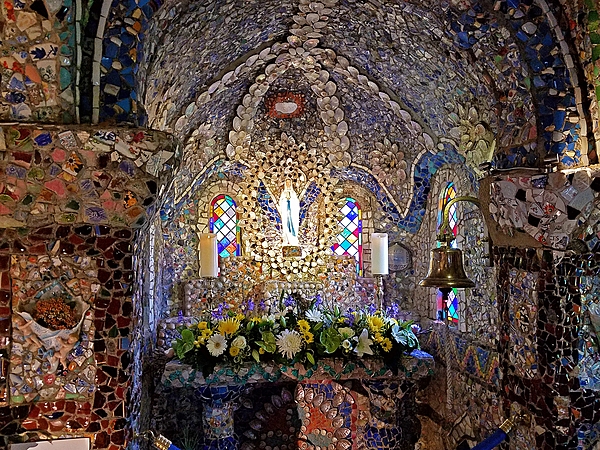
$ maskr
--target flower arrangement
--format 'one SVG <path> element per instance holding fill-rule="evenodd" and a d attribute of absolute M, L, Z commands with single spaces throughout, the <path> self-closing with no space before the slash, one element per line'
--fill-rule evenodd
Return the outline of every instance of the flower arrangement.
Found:
<path fill-rule="evenodd" d="M 197 324 L 179 329 L 181 336 L 172 343 L 177 359 L 202 371 L 205 376 L 213 372 L 215 365 L 219 363 L 240 367 L 243 363 L 272 361 L 288 365 L 300 363 L 308 367 L 315 365 L 320 358 L 332 358 L 339 357 L 349 359 L 371 356 L 381 358 L 390 369 L 396 372 L 403 353 L 420 347 L 412 328 L 412 322 L 397 321 L 398 306 L 394 305 L 384 311 L 378 310 L 372 305 L 362 309 L 342 312 L 339 308 L 326 309 L 318 296 L 307 309 L 299 307 L 294 297 L 282 295 L 278 311 L 274 313 L 268 313 L 263 302 L 256 308 L 251 300 L 242 311 L 228 310 L 226 304 L 221 304 L 207 317 L 202 318 Z"/>
<path fill-rule="evenodd" d="M 77 324 L 77 320 L 76 313 L 72 307 L 65 303 L 65 301 L 61 298 L 52 298 L 40 300 L 36 303 L 32 316 L 34 320 L 44 327 L 54 330 L 71 329 Z"/>

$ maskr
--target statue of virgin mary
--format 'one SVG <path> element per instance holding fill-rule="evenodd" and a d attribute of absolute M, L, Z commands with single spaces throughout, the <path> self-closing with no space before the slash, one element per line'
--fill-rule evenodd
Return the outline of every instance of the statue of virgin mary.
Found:
<path fill-rule="evenodd" d="M 282 222 L 283 246 L 298 246 L 299 244 L 298 236 L 299 224 L 299 200 L 297 195 L 293 188 L 291 179 L 287 178 L 285 181 L 284 189 L 279 200 L 278 207 Z"/>

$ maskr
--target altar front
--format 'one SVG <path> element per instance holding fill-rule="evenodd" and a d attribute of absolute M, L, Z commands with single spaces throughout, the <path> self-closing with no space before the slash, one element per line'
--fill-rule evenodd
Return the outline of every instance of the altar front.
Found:
<path fill-rule="evenodd" d="M 415 396 L 418 388 L 424 386 L 433 372 L 433 359 L 428 353 L 416 350 L 404 357 L 399 372 L 393 373 L 377 359 L 366 359 L 348 363 L 342 360 L 322 360 L 315 366 L 307 369 L 301 365 L 283 366 L 276 364 L 250 364 L 237 371 L 225 366 L 218 366 L 212 375 L 205 377 L 198 371 L 177 361 L 167 362 L 161 378 L 161 388 L 165 394 L 183 390 L 190 392 L 200 405 L 202 420 L 202 433 L 197 436 L 204 450 L 238 449 L 247 450 L 262 448 L 281 449 L 412 449 L 420 436 L 420 424 L 416 414 Z"/>

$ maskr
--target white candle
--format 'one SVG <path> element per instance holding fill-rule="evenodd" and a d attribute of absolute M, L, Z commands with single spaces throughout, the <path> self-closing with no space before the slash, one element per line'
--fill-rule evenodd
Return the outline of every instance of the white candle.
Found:
<path fill-rule="evenodd" d="M 371 233 L 371 271 L 373 275 L 384 275 L 388 274 L 388 237 L 387 233 Z"/>
<path fill-rule="evenodd" d="M 200 233 L 200 277 L 218 277 L 218 260 L 217 239 L 215 233 Z"/>

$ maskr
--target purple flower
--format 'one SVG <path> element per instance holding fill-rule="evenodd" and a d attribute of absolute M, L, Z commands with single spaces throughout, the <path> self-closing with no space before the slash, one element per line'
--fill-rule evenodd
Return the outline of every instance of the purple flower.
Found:
<path fill-rule="evenodd" d="M 177 321 L 179 324 L 183 323 L 184 319 L 183 316 L 183 312 L 180 310 L 178 313 L 178 317 Z"/>
<path fill-rule="evenodd" d="M 247 305 L 247 311 L 251 311 L 250 312 L 254 311 L 255 305 L 255 304 L 253 300 L 248 300 Z"/>
<path fill-rule="evenodd" d="M 394 303 L 391 304 L 391 305 L 386 308 L 386 314 L 388 317 L 395 318 L 395 320 L 398 316 L 400 311 L 399 312 L 399 308 L 398 304 Z"/>
<path fill-rule="evenodd" d="M 225 310 L 226 308 L 226 304 L 224 303 L 220 303 L 217 308 L 216 310 L 212 311 L 211 315 L 213 320 L 222 320 L 225 318 L 226 314 Z"/>
<path fill-rule="evenodd" d="M 375 304 L 371 303 L 368 307 L 368 311 L 370 315 L 374 315 L 377 310 L 377 306 L 376 308 Z"/>
<path fill-rule="evenodd" d="M 292 296 L 290 295 L 289 295 L 285 298 L 284 302 L 284 306 L 287 307 L 293 307 L 295 304 L 295 302 Z"/>
<path fill-rule="evenodd" d="M 346 318 L 348 327 L 352 327 L 353 326 L 355 321 L 355 317 L 353 313 L 354 311 L 354 309 L 349 307 L 345 315 L 343 316 Z"/>
<path fill-rule="evenodd" d="M 266 309 L 266 305 L 264 299 L 260 301 L 259 306 L 259 310 L 265 311 L 264 310 Z"/>
<path fill-rule="evenodd" d="M 320 294 L 316 294 L 315 297 L 314 309 L 315 308 L 317 308 L 322 304 L 323 300 Z"/>

